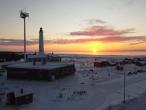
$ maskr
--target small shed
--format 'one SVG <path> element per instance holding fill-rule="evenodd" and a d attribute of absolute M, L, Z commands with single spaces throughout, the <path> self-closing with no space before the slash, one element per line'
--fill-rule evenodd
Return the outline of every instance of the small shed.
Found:
<path fill-rule="evenodd" d="M 102 67 L 113 66 L 107 61 L 104 61 L 100 62 L 94 62 L 94 67 Z"/>
<path fill-rule="evenodd" d="M 23 92 L 23 89 L 21 89 L 18 94 L 18 92 L 11 92 L 7 93 L 7 105 L 17 105 L 17 106 L 25 104 L 29 104 L 33 102 L 33 93 L 29 92 Z"/>

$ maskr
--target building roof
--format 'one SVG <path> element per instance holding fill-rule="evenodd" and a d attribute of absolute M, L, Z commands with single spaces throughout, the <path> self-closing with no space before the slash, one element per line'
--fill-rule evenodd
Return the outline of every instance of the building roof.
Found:
<path fill-rule="evenodd" d="M 46 70 L 58 68 L 67 66 L 72 65 L 72 63 L 68 63 L 58 62 L 49 62 L 44 65 L 40 62 L 36 62 L 36 66 L 35 64 L 34 66 L 32 62 L 26 62 L 28 63 L 15 64 L 7 66 L 9 69 L 9 67 L 12 68 L 16 68 L 29 69 L 45 69 Z"/>

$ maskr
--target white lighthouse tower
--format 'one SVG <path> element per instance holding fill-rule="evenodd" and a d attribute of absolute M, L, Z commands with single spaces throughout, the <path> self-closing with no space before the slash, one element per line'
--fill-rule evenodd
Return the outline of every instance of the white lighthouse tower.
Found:
<path fill-rule="evenodd" d="M 45 55 L 44 50 L 44 43 L 43 34 L 43 30 L 41 26 L 39 33 L 39 54 L 40 56 L 44 56 Z"/>

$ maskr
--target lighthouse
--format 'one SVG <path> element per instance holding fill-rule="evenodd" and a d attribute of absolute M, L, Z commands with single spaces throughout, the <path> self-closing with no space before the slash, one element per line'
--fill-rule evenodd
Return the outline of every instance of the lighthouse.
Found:
<path fill-rule="evenodd" d="M 41 26 L 39 33 L 39 55 L 42 55 L 40 56 L 44 55 L 44 43 L 43 34 L 43 30 Z"/>

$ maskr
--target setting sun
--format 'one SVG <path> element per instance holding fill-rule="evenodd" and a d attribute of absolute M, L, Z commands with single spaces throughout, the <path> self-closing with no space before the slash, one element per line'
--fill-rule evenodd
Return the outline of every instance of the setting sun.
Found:
<path fill-rule="evenodd" d="M 94 49 L 94 50 L 91 51 L 94 53 L 96 53 L 98 51 Z"/>
<path fill-rule="evenodd" d="M 20 2 L 19 0 L 15 0 L 11 1 L 5 0 L 4 1 L 0 0 L 0 13 L 2 18 L 0 22 L 0 51 L 15 51 L 24 52 L 24 43 L 23 22 L 22 18 L 25 16 L 19 16 L 19 10 L 26 11 L 26 17 L 28 17 L 28 14 L 30 19 L 26 18 L 26 47 L 26 52 L 30 52 L 39 51 L 38 45 L 39 39 L 39 28 L 42 27 L 44 31 L 44 50 L 47 54 L 53 52 L 59 54 L 91 54 L 98 55 L 100 54 L 105 55 L 109 54 L 116 55 L 130 55 L 132 51 L 134 55 L 146 55 L 146 31 L 145 33 L 146 25 L 146 14 L 141 12 L 146 9 L 146 0 L 109 0 L 111 1 L 103 0 L 67 0 L 63 0 L 60 2 L 57 0 L 50 1 L 44 0 L 43 2 L 39 0 L 36 2 L 28 0 Z M 27 10 L 22 10 L 24 6 Z M 12 19 L 4 19 L 6 18 L 10 18 L 10 15 Z M 135 22 L 136 20 L 142 22 Z M 119 11 L 119 5 L 121 9 Z M 106 10 L 111 8 L 112 10 Z M 51 14 L 45 14 L 47 13 L 53 13 Z M 112 6 L 115 4 L 115 7 Z"/>

